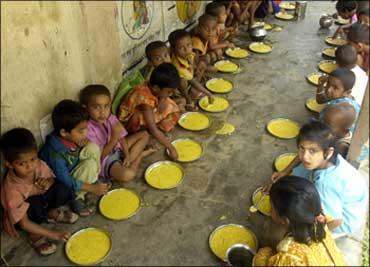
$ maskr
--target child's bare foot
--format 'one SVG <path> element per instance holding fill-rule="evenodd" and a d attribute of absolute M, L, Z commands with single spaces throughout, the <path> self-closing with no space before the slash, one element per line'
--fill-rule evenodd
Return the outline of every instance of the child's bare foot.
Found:
<path fill-rule="evenodd" d="M 192 89 L 191 91 L 190 89 L 189 95 L 193 100 L 197 100 L 206 95 L 202 92 Z"/>
<path fill-rule="evenodd" d="M 194 103 L 190 103 L 185 105 L 185 109 L 188 111 L 197 111 L 198 109 L 198 108 Z"/>
<path fill-rule="evenodd" d="M 147 147 L 141 154 L 142 157 L 146 157 L 150 155 L 159 150 L 158 148 L 151 147 Z"/>

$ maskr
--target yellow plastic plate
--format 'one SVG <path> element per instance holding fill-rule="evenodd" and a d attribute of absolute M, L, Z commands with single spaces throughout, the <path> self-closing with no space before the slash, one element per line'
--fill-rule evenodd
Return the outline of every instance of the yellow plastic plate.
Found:
<path fill-rule="evenodd" d="M 299 124 L 296 122 L 289 119 L 279 118 L 278 119 L 274 119 L 269 122 L 267 126 L 267 131 L 268 129 L 269 133 L 279 138 L 286 139 L 290 139 L 294 138 L 298 135 L 300 128 Z"/>
<path fill-rule="evenodd" d="M 202 97 L 199 101 L 199 106 L 204 110 L 210 112 L 221 112 L 226 110 L 229 106 L 229 102 L 225 98 L 216 96 L 214 98 L 214 102 L 211 104 L 209 104 L 207 95 L 206 97 Z"/>
<path fill-rule="evenodd" d="M 350 23 L 350 20 L 349 19 L 345 19 L 340 16 L 339 15 L 335 21 L 335 23 L 341 25 L 345 25 Z"/>
<path fill-rule="evenodd" d="M 272 50 L 272 46 L 266 43 L 262 42 L 251 42 L 253 43 L 249 44 L 249 49 L 254 52 L 257 53 L 265 54 L 266 53 L 270 53 Z"/>
<path fill-rule="evenodd" d="M 319 78 L 324 75 L 325 75 L 324 73 L 316 72 L 314 73 L 310 73 L 312 74 L 307 75 L 307 80 L 311 83 L 315 85 L 318 85 L 319 81 Z"/>
<path fill-rule="evenodd" d="M 236 244 L 242 244 L 247 246 L 253 250 L 253 251 L 257 251 L 258 245 L 258 241 L 255 235 L 252 231 L 245 227 L 241 225 L 233 224 L 228 224 L 226 225 L 222 225 L 218 227 L 210 234 L 209 241 L 209 245 L 211 250 L 217 257 L 226 262 L 226 253 L 228 249 L 232 246 Z"/>
<path fill-rule="evenodd" d="M 145 178 L 148 184 L 155 188 L 160 189 L 169 189 L 177 187 L 182 181 L 184 176 L 184 171 L 182 167 L 178 164 L 174 162 L 170 161 L 159 161 L 149 166 L 145 172 Z"/>
<path fill-rule="evenodd" d="M 239 66 L 235 63 L 232 62 L 228 60 L 221 60 L 217 62 L 214 65 L 218 71 L 222 72 L 229 73 L 237 72 L 239 68 Z"/>
<path fill-rule="evenodd" d="M 141 201 L 139 196 L 134 192 L 127 189 L 122 188 L 120 189 L 116 189 L 109 192 L 101 198 L 99 204 L 99 208 L 102 215 L 109 219 L 116 220 L 120 220 L 129 218 L 136 214 L 139 210 Z"/>
<path fill-rule="evenodd" d="M 215 93 L 227 93 L 232 91 L 233 87 L 233 83 L 227 80 L 220 78 L 214 78 L 212 79 L 207 81 L 206 84 L 207 89 Z"/>
<path fill-rule="evenodd" d="M 274 26 L 271 30 L 271 32 L 281 32 L 283 28 L 280 26 L 274 25 Z"/>
<path fill-rule="evenodd" d="M 177 161 L 182 162 L 190 162 L 194 161 L 198 159 L 202 156 L 203 152 L 203 148 L 201 144 L 191 139 L 187 138 L 182 138 L 184 139 L 178 139 L 174 141 L 170 142 L 175 148 L 178 154 L 178 158 Z"/>
<path fill-rule="evenodd" d="M 265 24 L 265 22 L 263 21 L 257 21 L 252 25 L 252 29 L 254 27 L 264 26 Z"/>
<path fill-rule="evenodd" d="M 325 48 L 322 52 L 323 55 L 333 58 L 335 58 L 335 52 L 337 48 L 335 47 L 327 47 L 329 48 Z"/>
<path fill-rule="evenodd" d="M 267 31 L 271 30 L 272 28 L 273 30 L 273 25 L 269 23 L 265 23 L 264 25 L 264 29 Z"/>
<path fill-rule="evenodd" d="M 246 58 L 249 54 L 247 50 L 237 47 L 235 48 L 229 48 L 225 51 L 226 55 L 227 55 L 233 58 Z"/>
<path fill-rule="evenodd" d="M 285 12 L 279 12 L 275 14 L 275 17 L 282 20 L 291 20 L 295 17 L 293 15 Z"/>
<path fill-rule="evenodd" d="M 284 153 L 276 158 L 274 162 L 275 169 L 279 172 L 284 170 L 294 159 L 297 155 L 296 153 Z"/>
<path fill-rule="evenodd" d="M 206 129 L 210 126 L 210 122 L 209 118 L 205 114 L 198 112 L 189 112 L 182 114 L 182 115 L 179 120 L 178 123 L 181 127 L 187 130 L 196 131 L 200 131 Z"/>
<path fill-rule="evenodd" d="M 341 46 L 347 44 L 347 40 L 346 40 L 342 38 L 337 38 L 327 37 L 325 40 L 326 43 L 330 45 L 337 46 Z"/>
<path fill-rule="evenodd" d="M 252 196 L 252 202 L 261 213 L 267 216 L 270 216 L 271 212 L 270 198 L 268 194 L 262 194 L 262 187 L 256 189 Z M 256 205 L 257 203 L 257 207 Z"/>
<path fill-rule="evenodd" d="M 279 4 L 280 8 L 287 10 L 294 10 L 295 8 L 295 3 L 285 2 L 283 2 Z"/>
<path fill-rule="evenodd" d="M 324 60 L 320 62 L 319 61 L 318 67 L 320 70 L 328 74 L 329 74 L 337 68 L 337 65 L 335 61 L 329 60 Z"/>
<path fill-rule="evenodd" d="M 216 134 L 221 135 L 228 135 L 232 134 L 235 130 L 235 126 L 230 123 L 226 122 L 225 122 L 222 127 L 218 130 L 217 129 Z"/>
<path fill-rule="evenodd" d="M 325 105 L 323 104 L 318 104 L 315 98 L 309 98 L 306 102 L 305 106 L 310 110 L 314 112 L 320 113 L 322 109 L 323 109 Z"/>
<path fill-rule="evenodd" d="M 67 242 L 65 246 L 65 252 L 69 260 L 75 264 L 89 266 L 97 264 L 105 259 L 105 258 L 109 253 L 111 249 L 112 245 L 112 241 L 108 233 L 102 229 L 94 228 L 86 228 L 74 233 L 71 237 Z"/>

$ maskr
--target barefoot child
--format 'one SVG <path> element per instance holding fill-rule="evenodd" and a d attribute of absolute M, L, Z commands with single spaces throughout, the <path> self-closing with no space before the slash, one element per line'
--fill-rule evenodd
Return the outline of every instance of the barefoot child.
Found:
<path fill-rule="evenodd" d="M 41 226 L 41 223 L 49 222 L 68 223 L 73 223 L 78 219 L 78 215 L 72 212 L 59 209 L 59 207 L 74 199 L 74 194 L 72 190 L 63 184 L 56 180 L 52 171 L 43 161 L 38 159 L 36 141 L 33 135 L 29 130 L 22 128 L 15 128 L 5 133 L 1 138 L 1 149 L 5 162 L 5 166 L 8 170 L 1 188 L 1 203 L 4 210 L 2 217 L 4 228 L 11 236 L 18 236 L 15 226 L 19 227 L 30 234 L 31 243 L 40 255 L 49 255 L 56 251 L 56 244 L 49 240 L 58 241 L 66 241 L 70 238 L 70 233 L 66 231 L 54 230 L 50 230 Z"/>
<path fill-rule="evenodd" d="M 88 141 L 87 134 L 88 115 L 83 107 L 77 102 L 70 100 L 63 100 L 54 107 L 52 114 L 52 120 L 55 131 L 48 135 L 45 143 L 40 151 L 40 156 L 51 168 L 56 176 L 56 179 L 74 191 L 77 196 L 71 204 L 74 211 L 81 216 L 89 216 L 95 211 L 97 199 L 96 196 L 100 196 L 107 193 L 109 187 L 107 184 L 97 183 L 98 175 L 100 171 L 100 151 L 98 146 Z"/>
<path fill-rule="evenodd" d="M 81 90 L 79 97 L 81 103 L 86 109 L 89 115 L 88 130 L 87 136 L 89 140 L 99 146 L 101 153 L 101 170 L 100 175 L 108 180 L 112 177 L 121 184 L 132 180 L 136 177 L 137 171 L 141 162 L 142 158 L 155 151 L 151 149 L 145 150 L 150 138 L 146 131 L 142 131 L 129 135 L 115 115 L 111 114 L 111 96 L 109 91 L 104 85 L 90 85 Z"/>

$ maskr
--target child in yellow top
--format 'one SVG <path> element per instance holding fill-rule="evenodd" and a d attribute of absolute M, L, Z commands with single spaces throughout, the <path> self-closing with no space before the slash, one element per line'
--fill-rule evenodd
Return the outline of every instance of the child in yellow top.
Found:
<path fill-rule="evenodd" d="M 180 86 L 180 91 L 186 100 L 186 106 L 185 106 L 187 110 L 195 110 L 196 108 L 195 103 L 193 103 L 193 99 L 197 99 L 201 94 L 209 97 L 210 104 L 213 102 L 213 95 L 201 84 L 196 80 L 194 75 L 195 67 L 195 54 L 193 51 L 192 41 L 190 33 L 184 30 L 174 30 L 169 36 L 169 41 L 171 45 L 172 59 L 172 63 L 176 68 L 178 72 L 181 79 Z M 189 89 L 190 85 L 192 88 L 189 94 Z"/>
<path fill-rule="evenodd" d="M 285 176 L 272 185 L 270 192 L 271 216 L 274 221 L 286 227 L 287 233 L 282 241 L 280 241 L 275 250 L 268 247 L 260 248 L 253 261 L 253 266 L 344 266 L 345 264 L 343 257 L 326 227 L 326 217 L 322 214 L 320 197 L 315 185 L 307 179 L 295 176 Z"/>

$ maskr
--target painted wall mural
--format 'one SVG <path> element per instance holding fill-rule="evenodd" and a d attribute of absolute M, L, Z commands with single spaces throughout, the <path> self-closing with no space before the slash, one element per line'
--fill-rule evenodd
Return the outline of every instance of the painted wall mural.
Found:
<path fill-rule="evenodd" d="M 188 23 L 192 22 L 195 17 L 199 11 L 202 5 L 202 1 L 176 1 L 176 6 L 178 18 L 184 23 Z"/>

